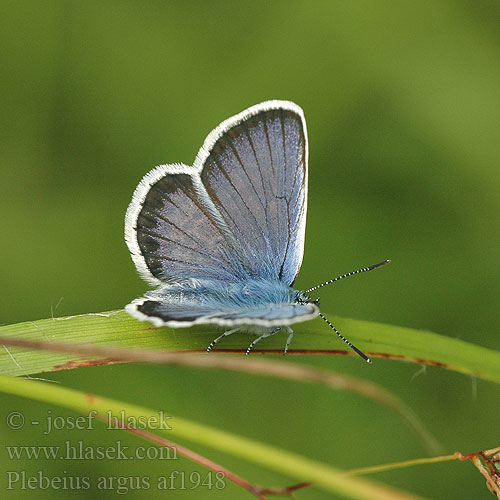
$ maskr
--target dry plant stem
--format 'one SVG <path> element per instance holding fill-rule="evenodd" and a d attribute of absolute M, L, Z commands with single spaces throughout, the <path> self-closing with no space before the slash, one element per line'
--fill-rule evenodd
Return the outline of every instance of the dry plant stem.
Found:
<path fill-rule="evenodd" d="M 309 482 L 303 482 L 289 487 L 283 488 L 261 488 L 260 491 L 261 494 L 274 495 L 293 497 L 293 493 L 298 490 L 309 486 L 313 484 Z"/>
<path fill-rule="evenodd" d="M 69 353 L 76 353 L 107 358 L 112 362 L 135 361 L 163 364 L 170 364 L 204 368 L 212 368 L 244 372 L 326 385 L 334 389 L 350 390 L 382 404 L 397 412 L 416 432 L 428 450 L 435 453 L 440 450 L 441 446 L 410 408 L 405 405 L 401 400 L 383 388 L 371 382 L 333 373 L 329 371 L 312 368 L 304 365 L 257 359 L 239 359 L 227 356 L 170 352 L 148 349 L 132 349 L 108 346 L 100 346 L 89 343 L 66 343 L 50 341 L 38 341 L 21 339 L 4 336 L 0 336 L 0 345 L 4 345 Z"/>
<path fill-rule="evenodd" d="M 452 455 L 462 461 L 469 459 L 474 456 L 479 455 L 486 456 L 488 457 L 497 453 L 500 452 L 500 446 L 495 448 L 481 451 L 479 452 L 464 455 L 460 452 L 456 452 Z"/>
<path fill-rule="evenodd" d="M 498 457 L 493 456 L 500 452 L 500 447 L 496 448 L 482 451 L 470 454 L 463 455 L 459 452 L 455 452 L 454 456 L 460 460 L 465 460 L 470 459 L 483 476 L 486 478 L 487 485 L 490 492 L 497 496 L 500 500 L 500 475 L 495 466 L 495 462 L 497 462 Z M 484 466 L 479 457 L 483 458 L 488 468 Z"/>
<path fill-rule="evenodd" d="M 130 432 L 158 445 L 175 449 L 177 453 L 184 456 L 190 460 L 216 472 L 220 472 L 228 479 L 250 492 L 260 500 L 266 500 L 264 494 L 272 495 L 289 496 L 295 491 L 301 488 L 307 487 L 311 483 L 302 483 L 288 487 L 282 488 L 265 488 L 251 483 L 217 463 L 187 448 L 177 444 L 165 438 L 160 437 L 147 431 L 120 424 L 119 422 L 115 422 L 116 427 Z M 97 415 L 96 418 L 104 422 L 108 422 L 104 417 Z"/>
<path fill-rule="evenodd" d="M 488 489 L 500 499 L 500 490 L 498 486 L 491 476 L 488 470 L 484 466 L 478 456 L 476 456 L 471 459 L 473 463 L 480 472 L 485 478 L 488 486 Z"/>

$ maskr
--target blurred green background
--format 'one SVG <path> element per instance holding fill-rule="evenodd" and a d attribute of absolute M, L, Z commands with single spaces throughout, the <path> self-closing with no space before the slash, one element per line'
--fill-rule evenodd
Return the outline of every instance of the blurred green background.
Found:
<path fill-rule="evenodd" d="M 0 306 L 2 324 L 49 317 L 54 307 L 58 316 L 120 308 L 147 289 L 136 273 L 123 239 L 123 218 L 133 191 L 142 176 L 156 164 L 181 161 L 190 164 L 206 135 L 217 123 L 253 104 L 272 98 L 294 100 L 305 110 L 310 140 L 309 210 L 304 263 L 296 286 L 302 289 L 342 273 L 391 257 L 392 266 L 323 289 L 321 295 L 323 312 L 426 329 L 498 349 L 500 217 L 500 4 L 496 1 L 352 1 L 156 2 L 90 1 L 2 2 L 0 28 L 2 80 L 0 126 L 2 296 Z M 117 365 L 43 375 L 64 385 L 160 409 L 289 449 L 345 469 L 427 455 L 412 432 L 393 413 L 355 395 L 245 375 L 151 366 Z M 442 370 L 377 359 L 370 367 L 356 357 L 289 357 L 288 359 L 372 379 L 401 396 L 431 428 L 448 451 L 470 452 L 498 446 L 499 387 Z M 372 477 L 433 499 L 491 498 L 472 464 L 450 463 L 380 474 Z M 161 462 L 10 460 L 2 450 L 1 462 L 3 486 L 7 471 L 45 472 L 48 476 L 160 476 L 173 470 L 206 472 L 185 460 Z M 145 443 L 104 430 L 44 434 L 34 426 L 16 433 L 1 425 L 0 434 L 4 444 L 56 444 L 82 439 L 89 445 L 121 441 L 132 447 Z M 178 490 L 160 494 L 156 488 L 129 492 L 128 498 L 252 498 L 248 493 L 229 483 L 224 491 Z M 290 485 L 292 480 L 199 447 L 195 448 L 254 482 L 269 485 Z M 17 487 L 6 495 L 18 498 L 118 498 L 116 491 L 21 490 Z M 1 396 L 2 411 L 22 410 L 32 420 L 71 413 L 12 397 Z M 313 487 L 295 494 L 298 499 L 335 498 Z"/>

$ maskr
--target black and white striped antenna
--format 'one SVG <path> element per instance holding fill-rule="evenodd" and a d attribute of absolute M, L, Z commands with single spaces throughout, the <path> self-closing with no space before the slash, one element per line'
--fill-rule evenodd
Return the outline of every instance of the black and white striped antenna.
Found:
<path fill-rule="evenodd" d="M 305 291 L 304 293 L 308 293 L 314 291 L 327 285 L 345 278 L 351 276 L 376 269 L 390 263 L 390 260 L 386 260 L 377 264 L 367 267 L 351 272 L 345 274 L 332 279 L 313 287 Z M 371 359 L 348 340 L 342 335 L 322 313 L 318 314 L 340 338 L 355 352 L 368 363 L 371 363 Z"/>
<path fill-rule="evenodd" d="M 371 363 L 371 359 L 365 354 L 355 346 L 340 333 L 331 323 L 322 313 L 319 313 L 319 315 L 330 327 L 350 348 L 368 363 Z"/>
<path fill-rule="evenodd" d="M 350 272 L 327 281 L 311 288 L 305 291 L 304 293 L 308 293 L 316 290 L 332 283 L 353 275 L 373 270 L 388 264 L 392 261 L 390 260 L 386 260 L 374 265 Z"/>

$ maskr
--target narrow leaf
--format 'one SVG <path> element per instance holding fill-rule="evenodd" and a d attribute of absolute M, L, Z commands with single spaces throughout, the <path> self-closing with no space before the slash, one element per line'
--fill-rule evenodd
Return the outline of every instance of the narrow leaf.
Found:
<path fill-rule="evenodd" d="M 167 421 L 171 428 L 157 431 L 169 437 L 185 439 L 257 464 L 262 467 L 271 469 L 302 481 L 310 481 L 324 489 L 338 494 L 345 498 L 369 500 L 418 500 L 416 496 L 373 482 L 358 478 L 350 478 L 331 466 L 270 445 L 265 444 L 202 424 L 196 423 L 169 413 L 165 410 L 164 414 L 172 417 Z M 132 419 L 145 421 L 149 418 L 153 421 L 158 418 L 158 413 L 150 409 L 127 403 L 41 382 L 0 375 L 0 391 L 60 406 L 87 415 L 93 410 L 97 412 L 97 416 L 108 418 L 110 416 L 127 421 Z"/>
<path fill-rule="evenodd" d="M 212 326 L 200 325 L 185 329 L 157 328 L 148 323 L 142 323 L 130 317 L 123 311 L 112 311 L 107 313 L 88 314 L 64 318 L 48 319 L 9 325 L 0 327 L 0 335 L 33 340 L 48 340 L 64 342 L 89 342 L 104 346 L 109 345 L 125 347 L 159 349 L 177 351 L 204 352 L 207 346 L 221 331 Z M 427 331 L 358 320 L 332 317 L 332 323 L 355 344 L 372 358 L 381 357 L 438 366 L 500 383 L 500 353 L 465 341 L 444 336 Z M 0 374 L 20 375 L 106 363 L 102 358 L 5 347 L 0 356 Z M 353 354 L 319 319 L 299 324 L 295 328 L 296 333 L 288 354 Z M 227 337 L 214 352 L 244 352 L 252 337 L 242 332 Z M 280 333 L 259 343 L 254 353 L 282 353 L 287 334 Z"/>

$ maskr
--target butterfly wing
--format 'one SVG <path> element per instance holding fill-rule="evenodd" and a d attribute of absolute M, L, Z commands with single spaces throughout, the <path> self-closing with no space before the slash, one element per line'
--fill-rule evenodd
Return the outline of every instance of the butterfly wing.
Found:
<path fill-rule="evenodd" d="M 241 246 L 252 276 L 270 279 L 278 279 L 289 285 L 293 283 L 301 265 L 303 254 L 307 203 L 307 134 L 304 116 L 300 107 L 288 101 L 268 101 L 252 107 L 225 121 L 208 136 L 193 165 L 201 171 L 201 180 L 210 198 L 216 205 L 224 221 Z"/>
<path fill-rule="evenodd" d="M 238 243 L 209 199 L 200 181 L 197 170 L 190 166 L 179 164 L 158 166 L 146 175 L 136 189 L 126 215 L 125 238 L 138 271 L 148 281 L 154 284 L 188 281 L 195 279 L 210 280 L 237 281 L 247 274 Z"/>
<path fill-rule="evenodd" d="M 251 277 L 278 279 L 290 285 L 299 271 L 303 253 L 307 196 L 307 137 L 303 112 L 297 105 L 286 101 L 268 101 L 252 107 L 225 121 L 210 133 L 198 154 L 192 167 L 180 164 L 164 165 L 155 168 L 144 177 L 134 193 L 126 215 L 125 236 L 135 264 L 143 278 L 154 284 L 192 280 L 212 279 L 232 282 Z"/>
<path fill-rule="evenodd" d="M 280 303 L 263 303 L 249 305 L 235 297 L 222 299 L 217 293 L 194 293 L 188 288 L 166 286 L 147 293 L 145 297 L 138 298 L 125 307 L 127 312 L 141 321 L 147 320 L 156 326 L 187 327 L 196 324 L 214 324 L 222 326 L 248 325 L 256 325 L 264 327 L 282 326 L 314 318 L 319 313 L 316 304 Z"/>

